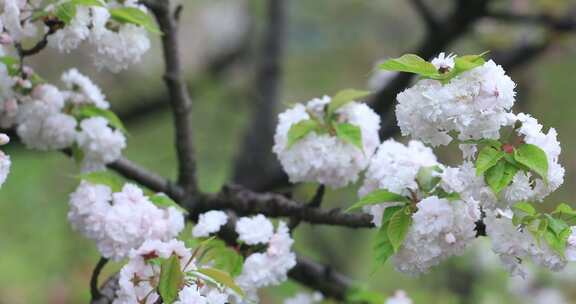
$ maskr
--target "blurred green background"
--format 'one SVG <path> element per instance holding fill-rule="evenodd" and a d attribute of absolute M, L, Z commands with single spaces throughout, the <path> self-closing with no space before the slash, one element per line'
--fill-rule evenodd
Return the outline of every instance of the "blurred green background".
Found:
<path fill-rule="evenodd" d="M 95 246 L 70 229 L 66 219 L 68 194 L 75 188 L 78 169 L 74 163 L 59 153 L 43 153 L 26 150 L 16 144 L 5 148 L 13 160 L 13 170 L 0 194 L 0 303 L 86 303 L 89 296 L 88 283 L 91 271 L 98 258 Z M 262 35 L 266 1 L 184 0 L 183 40 L 182 51 L 194 98 L 193 112 L 200 181 L 203 191 L 217 191 L 222 184 L 230 180 L 232 162 L 250 114 L 251 102 L 248 92 L 253 85 L 254 63 L 260 59 L 254 51 Z M 375 62 L 382 58 L 398 56 L 414 48 L 425 32 L 417 15 L 406 0 L 315 0 L 311 1 L 288 1 L 288 22 L 281 101 L 285 103 L 302 102 L 323 94 L 330 94 L 344 88 L 363 88 L 367 86 Z M 373 232 L 303 224 L 296 232 L 296 251 L 324 262 L 362 282 L 370 289 L 387 294 L 402 288 L 418 303 L 576 303 L 576 291 L 569 288 L 576 279 L 576 271 L 569 269 L 565 274 L 535 273 L 523 282 L 508 279 L 482 240 L 463 257 L 450 259 L 429 273 L 416 278 L 397 273 L 388 264 L 371 276 L 370 242 Z M 567 170 L 565 185 L 548 200 L 552 203 L 564 201 L 576 206 L 570 191 L 576 180 L 576 138 L 571 132 L 575 125 L 576 104 L 573 91 L 576 78 L 576 40 L 568 34 L 554 37 L 554 44 L 541 56 L 511 73 L 521 92 L 521 110 L 531 113 L 545 125 L 557 128 L 563 149 L 562 161 Z M 106 94 L 114 109 L 121 113 L 150 102 L 167 99 L 161 80 L 162 65 L 157 37 L 152 37 L 155 45 L 139 65 L 119 74 L 96 70 L 90 62 L 87 49 L 64 55 L 49 50 L 29 63 L 47 79 L 59 84 L 59 76 L 69 67 L 79 67 L 80 71 L 95 78 Z M 130 134 L 125 156 L 168 177 L 175 177 L 175 162 L 170 114 L 165 106 L 139 117 L 130 119 L 127 124 Z M 470 32 L 445 51 L 465 54 L 504 49 L 544 38 L 544 32 L 537 27 L 482 20 Z M 561 15 L 567 12 L 574 1 L 495 1 L 498 6 L 523 12 Z M 221 53 L 237 47 L 247 38 L 249 55 L 237 62 L 216 79 L 205 74 L 206 63 Z M 278 303 L 302 288 L 292 283 L 263 291 L 262 303 Z M 345 206 L 355 199 L 355 187 L 339 191 L 329 191 L 325 207 Z M 297 188 L 296 198 L 305 199 L 313 194 L 314 185 L 304 185 Z M 440 15 L 448 10 L 451 1 L 431 1 L 434 12 Z M 455 155 L 442 149 L 441 158 L 448 162 L 456 162 Z M 107 266 L 106 275 L 118 269 L 118 265 Z M 537 294 L 544 293 L 545 302 L 536 302 Z M 563 299 L 553 298 L 560 292 Z"/>

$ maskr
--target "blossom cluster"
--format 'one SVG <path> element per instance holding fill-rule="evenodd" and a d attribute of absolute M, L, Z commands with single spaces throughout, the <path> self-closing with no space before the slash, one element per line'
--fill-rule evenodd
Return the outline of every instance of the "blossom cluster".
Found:
<path fill-rule="evenodd" d="M 161 281 L 162 264 L 158 261 L 175 257 L 178 271 L 185 275 L 179 283 L 182 287 L 178 291 L 174 304 L 222 304 L 229 303 L 229 295 L 224 287 L 217 284 L 206 274 L 202 270 L 198 256 L 181 241 L 173 240 L 165 242 L 158 240 L 146 240 L 139 248 L 131 250 L 129 262 L 121 269 L 119 279 L 119 288 L 116 292 L 116 297 L 112 303 L 116 304 L 157 303 L 160 298 L 158 287 Z"/>
<path fill-rule="evenodd" d="M 72 193 L 70 197 L 68 218 L 73 228 L 88 238 L 95 241 L 101 256 L 115 260 L 120 260 L 127 257 L 132 249 L 136 249 L 149 240 L 155 240 L 168 241 L 176 237 L 184 229 L 184 219 L 182 213 L 174 207 L 162 208 L 155 205 L 143 192 L 137 185 L 127 184 L 118 192 L 113 192 L 110 186 L 82 181 L 76 191 Z"/>
<path fill-rule="evenodd" d="M 337 132 L 320 128 L 307 121 L 327 119 L 332 103 L 340 104 L 337 97 L 311 100 L 307 105 L 297 105 L 281 114 L 276 132 L 274 151 L 292 182 L 315 182 L 334 187 L 341 187 L 357 181 L 360 174 L 364 172 L 358 193 L 361 199 L 349 209 L 361 209 L 370 214 L 379 230 L 376 245 L 377 257 L 382 262 L 392 257 L 397 270 L 410 274 L 420 274 L 450 256 L 459 255 L 473 242 L 479 232 L 477 225 L 482 221 L 493 244 L 493 250 L 513 274 L 521 274 L 520 263 L 527 258 L 552 270 L 559 270 L 572 259 L 572 239 L 576 239 L 572 221 L 567 221 L 561 216 L 576 214 L 568 205 L 560 206 L 552 215 L 537 213 L 529 202 L 541 202 L 564 182 L 564 169 L 559 162 L 560 148 L 555 128 L 545 132 L 541 124 L 529 114 L 511 112 L 516 99 L 515 84 L 500 66 L 491 60 L 485 61 L 482 55 L 458 56 L 441 54 L 429 63 L 413 54 L 383 62 L 380 67 L 388 72 L 411 72 L 423 76 L 412 86 L 397 95 L 396 115 L 402 134 L 414 138 L 406 145 L 390 139 L 378 145 L 378 120 L 369 109 L 357 111 L 359 120 L 352 122 L 361 130 L 363 149 L 357 149 Z M 441 164 L 427 144 L 433 146 L 446 145 L 456 140 L 465 158 L 460 166 L 452 167 Z M 362 105 L 353 101 L 335 111 L 346 120 L 346 111 L 358 110 Z M 363 160 L 354 164 L 353 159 Z"/>
<path fill-rule="evenodd" d="M 126 140 L 119 124 L 115 124 L 115 115 L 108 110 L 109 104 L 101 90 L 87 77 L 81 74 L 75 69 L 68 70 L 62 75 L 61 79 L 64 84 L 64 90 L 43 81 L 29 68 L 25 67 L 22 74 L 14 73 L 10 70 L 11 66 L 1 66 L 0 71 L 0 77 L 3 99 L 0 99 L 0 119 L 3 128 L 15 127 L 18 136 L 28 148 L 45 151 L 72 148 L 78 151 L 81 157 L 83 171 L 92 171 L 104 169 L 105 165 L 115 161 L 121 157 L 121 153 L 126 145 Z"/>
<path fill-rule="evenodd" d="M 67 0 L 54 2 L 42 7 L 42 1 L 36 0 L 31 1 L 5 0 L 3 4 L 0 20 L 0 43 L 4 45 L 11 45 L 19 42 L 27 38 L 35 38 L 40 32 L 46 37 L 48 45 L 62 52 L 67 53 L 77 48 L 84 42 L 88 43 L 91 55 L 97 67 L 104 68 L 117 72 L 128 67 L 129 65 L 140 61 L 142 56 L 150 47 L 150 41 L 148 37 L 149 25 L 147 21 L 150 17 L 145 7 L 136 0 L 88 1 L 77 1 Z"/>
<path fill-rule="evenodd" d="M 242 217 L 237 220 L 235 224 L 235 230 L 238 235 L 238 242 L 248 245 L 266 246 L 264 252 L 255 252 L 247 256 L 244 261 L 241 272 L 236 279 L 237 284 L 244 290 L 247 299 L 257 302 L 257 290 L 260 288 L 277 285 L 287 280 L 287 272 L 296 265 L 296 257 L 291 248 L 294 241 L 291 237 L 288 227 L 284 222 L 280 221 L 275 230 L 273 224 L 262 213 L 251 217 Z M 193 229 L 193 236 L 206 236 L 217 233 L 229 220 L 225 213 L 221 211 L 210 211 L 200 215 L 198 223 Z"/>
<path fill-rule="evenodd" d="M 361 143 L 360 147 L 338 136 L 337 131 L 331 130 L 324 132 L 311 132 L 300 140 L 290 145 L 291 130 L 300 123 L 314 119 L 323 120 L 327 112 L 327 108 L 332 101 L 331 97 L 326 96 L 311 100 L 306 105 L 298 104 L 280 115 L 275 137 L 275 143 L 273 150 L 277 155 L 285 171 L 292 182 L 318 182 L 336 188 L 345 186 L 358 180 L 360 172 L 365 169 L 371 156 L 379 144 L 379 138 L 378 134 L 380 119 L 367 105 L 352 101 L 335 111 L 337 123 L 346 123 L 358 127 L 362 136 L 358 139 Z"/>

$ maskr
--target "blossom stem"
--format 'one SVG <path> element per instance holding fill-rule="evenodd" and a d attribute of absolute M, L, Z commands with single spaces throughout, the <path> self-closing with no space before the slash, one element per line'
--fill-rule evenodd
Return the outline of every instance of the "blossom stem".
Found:
<path fill-rule="evenodd" d="M 109 260 L 107 258 L 101 257 L 95 267 L 92 274 L 90 282 L 90 287 L 92 302 L 96 301 L 102 297 L 102 295 L 99 288 L 98 282 L 98 278 L 101 272 Z"/>

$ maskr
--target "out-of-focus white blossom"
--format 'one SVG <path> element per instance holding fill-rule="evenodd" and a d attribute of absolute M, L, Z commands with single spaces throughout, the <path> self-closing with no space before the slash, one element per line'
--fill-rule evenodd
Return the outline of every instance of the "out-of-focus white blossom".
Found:
<path fill-rule="evenodd" d="M 515 84 L 505 73 L 503 69 L 492 61 L 488 61 L 484 65 L 465 72 L 455 77 L 447 84 L 443 84 L 439 81 L 427 79 L 421 80 L 415 85 L 398 94 L 397 101 L 396 116 L 403 135 L 408 135 L 433 145 L 445 145 L 451 142 L 452 138 L 448 133 L 452 131 L 457 131 L 459 140 L 478 139 L 498 139 L 500 127 L 511 125 L 514 121 L 514 115 L 509 112 L 515 102 Z"/>
<path fill-rule="evenodd" d="M 398 73 L 396 72 L 380 69 L 379 67 L 385 60 L 379 60 L 374 64 L 372 73 L 368 81 L 367 86 L 370 91 L 377 92 L 385 87 Z"/>
<path fill-rule="evenodd" d="M 308 293 L 301 292 L 290 298 L 288 298 L 284 300 L 284 304 L 311 304 L 320 303 L 324 298 L 322 294 L 320 292 Z"/>
<path fill-rule="evenodd" d="M 9 34 L 12 40 L 19 41 L 27 37 L 33 37 L 36 33 L 36 28 L 34 24 L 30 22 L 30 16 L 33 9 L 32 5 L 29 5 L 28 1 L 16 0 L 5 0 L 0 4 L 3 8 L 3 12 L 0 16 L 4 30 Z"/>
<path fill-rule="evenodd" d="M 559 271 L 565 267 L 567 260 L 556 253 L 543 241 L 537 242 L 529 232 L 513 225 L 511 211 L 487 211 L 484 221 L 486 225 L 486 232 L 492 243 L 492 250 L 499 255 L 501 261 L 509 272 L 513 275 L 525 276 L 526 272 L 522 264 L 526 259 L 531 258 L 534 263 L 554 271 Z"/>
<path fill-rule="evenodd" d="M 4 153 L 5 152 L 0 151 L 0 187 L 3 185 L 9 173 L 11 165 L 11 161 L 9 156 Z M 0 146 L 7 144 L 10 140 L 8 136 L 2 133 L 0 133 Z"/>
<path fill-rule="evenodd" d="M 385 304 L 410 304 L 414 303 L 412 301 L 403 290 L 397 290 L 394 295 L 386 300 Z"/>
<path fill-rule="evenodd" d="M 223 225 L 225 225 L 228 220 L 228 216 L 225 212 L 213 210 L 199 215 L 198 222 L 194 227 L 191 234 L 195 237 L 206 237 L 213 233 L 218 232 Z"/>
<path fill-rule="evenodd" d="M 366 168 L 370 157 L 374 152 L 379 143 L 379 138 L 378 134 L 380 118 L 367 105 L 356 102 L 352 102 L 335 111 L 339 117 L 338 122 L 346 122 L 361 128 L 363 149 L 361 150 L 349 143 L 343 141 L 335 136 L 328 134 L 319 134 L 312 132 L 297 142 L 291 147 L 287 148 L 288 132 L 293 125 L 303 120 L 311 119 L 310 114 L 322 119 L 324 112 L 324 107 L 332 100 L 327 95 L 322 98 L 312 100 L 305 105 L 299 104 L 279 115 L 279 123 L 276 129 L 274 151 L 278 157 L 284 170 L 288 175 L 291 182 L 317 182 L 335 188 L 342 187 L 357 181 L 360 172 Z"/>

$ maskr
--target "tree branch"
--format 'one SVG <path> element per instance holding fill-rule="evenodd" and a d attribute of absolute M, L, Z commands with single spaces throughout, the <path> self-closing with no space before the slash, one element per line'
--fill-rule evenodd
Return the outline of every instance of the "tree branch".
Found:
<path fill-rule="evenodd" d="M 182 66 L 180 60 L 178 32 L 178 19 L 181 9 L 177 8 L 173 10 L 171 7 L 171 1 L 167 0 L 148 0 L 143 3 L 148 7 L 155 17 L 161 31 L 163 32 L 162 41 L 165 65 L 166 65 L 164 79 L 168 89 L 174 118 L 175 138 L 179 167 L 178 183 L 182 186 L 187 193 L 192 194 L 197 193 L 196 167 L 191 120 L 190 116 L 192 102 L 182 72 Z"/>
<path fill-rule="evenodd" d="M 270 217 L 293 217 L 306 222 L 317 224 L 333 225 L 354 228 L 368 228 L 373 227 L 371 215 L 363 213 L 344 213 L 340 208 L 330 209 L 322 209 L 296 202 L 276 193 L 258 193 L 241 186 L 226 186 L 219 194 L 213 195 L 208 195 L 203 198 L 198 200 L 190 213 L 194 219 L 198 214 L 211 210 L 232 210 L 242 216 L 247 215 L 251 215 L 260 213 Z"/>
<path fill-rule="evenodd" d="M 254 82 L 254 94 L 253 115 L 245 134 L 245 138 L 237 158 L 234 171 L 234 181 L 239 184 L 252 187 L 278 169 L 278 164 L 270 152 L 272 145 L 276 119 L 274 114 L 278 105 L 279 93 L 282 71 L 282 62 L 285 38 L 286 16 L 286 5 L 285 0 L 268 0 L 267 15 L 267 26 L 260 52 L 260 60 Z M 254 175 L 253 172 L 260 172 Z"/>
<path fill-rule="evenodd" d="M 127 179 L 135 181 L 156 192 L 162 192 L 169 196 L 175 200 L 180 201 L 184 199 L 185 194 L 183 188 L 177 186 L 167 179 L 153 172 L 149 171 L 134 163 L 124 158 L 123 158 L 113 163 L 108 165 L 109 168 L 117 172 Z"/>
<path fill-rule="evenodd" d="M 329 297 L 339 301 L 344 301 L 348 292 L 353 286 L 353 282 L 351 279 L 340 273 L 335 271 L 329 266 L 317 263 L 303 257 L 298 257 L 296 266 L 290 270 L 288 274 L 290 278 L 312 289 L 319 291 L 327 297 Z"/>

